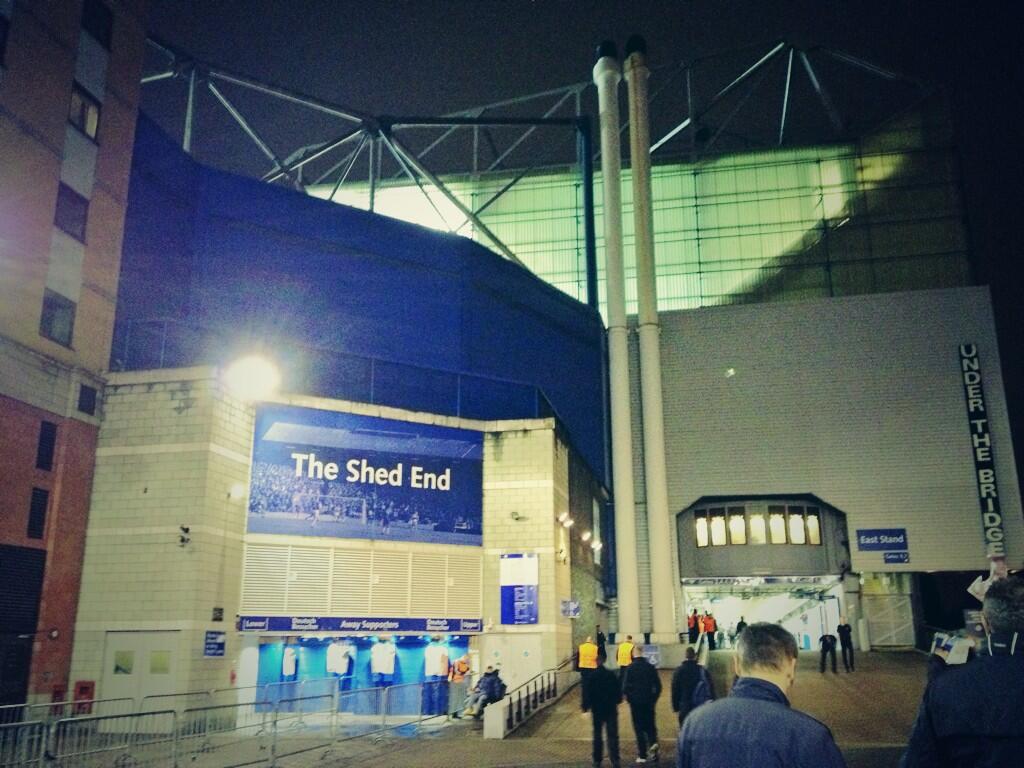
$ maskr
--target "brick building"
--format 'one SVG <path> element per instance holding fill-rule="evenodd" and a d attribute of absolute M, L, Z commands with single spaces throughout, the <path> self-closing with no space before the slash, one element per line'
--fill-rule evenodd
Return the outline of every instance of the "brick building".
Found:
<path fill-rule="evenodd" d="M 0 704 L 66 696 L 96 441 L 102 411 L 101 392 L 109 359 L 144 41 L 143 0 L 86 0 L 34 2 L 0 0 L 0 462 L 5 474 L 0 497 Z"/>

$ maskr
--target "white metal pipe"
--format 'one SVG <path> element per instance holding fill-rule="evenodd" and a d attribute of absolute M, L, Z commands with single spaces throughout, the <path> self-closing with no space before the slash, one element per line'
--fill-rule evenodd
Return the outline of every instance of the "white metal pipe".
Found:
<path fill-rule="evenodd" d="M 671 530 L 668 505 L 660 351 L 660 328 L 658 316 L 654 248 L 648 95 L 649 70 L 646 63 L 646 48 L 642 38 L 634 36 L 627 42 L 625 72 L 628 88 L 629 119 L 637 280 L 639 345 L 646 504 L 650 561 L 650 575 L 654 642 L 670 642 L 678 639 L 674 613 L 673 588 L 674 579 L 671 558 Z"/>
<path fill-rule="evenodd" d="M 611 425 L 618 614 L 618 632 L 638 635 L 640 628 L 638 567 L 636 541 L 631 412 L 628 363 L 628 347 L 623 252 L 618 85 L 622 77 L 614 44 L 606 41 L 598 48 L 598 59 L 593 70 L 593 79 L 597 89 L 599 103 L 607 296 L 607 310 Z"/>

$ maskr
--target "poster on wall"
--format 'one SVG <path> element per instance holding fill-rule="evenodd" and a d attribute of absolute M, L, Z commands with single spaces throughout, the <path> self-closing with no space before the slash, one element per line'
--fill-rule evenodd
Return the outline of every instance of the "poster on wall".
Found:
<path fill-rule="evenodd" d="M 537 624 L 539 619 L 538 600 L 539 572 L 539 560 L 537 554 L 501 554 L 500 559 L 499 575 L 501 606 L 501 624 L 506 625 L 514 625 Z"/>
<path fill-rule="evenodd" d="M 247 532 L 259 533 L 473 545 L 482 544 L 482 432 L 293 406 L 269 405 L 258 408 L 256 415 Z"/>

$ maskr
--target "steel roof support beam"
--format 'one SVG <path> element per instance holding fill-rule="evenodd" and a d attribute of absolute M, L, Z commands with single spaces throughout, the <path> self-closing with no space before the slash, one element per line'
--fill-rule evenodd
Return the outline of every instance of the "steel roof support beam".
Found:
<path fill-rule="evenodd" d="M 186 110 L 183 135 L 183 148 L 186 153 L 191 153 L 193 126 L 194 128 L 194 117 L 196 77 L 196 71 L 193 65 L 189 74 Z"/>
<path fill-rule="evenodd" d="M 167 79 L 177 78 L 178 72 L 174 70 L 170 70 L 168 71 L 143 77 L 141 80 L 142 85 Z"/>
<path fill-rule="evenodd" d="M 408 177 L 417 187 L 426 199 L 428 203 L 435 212 L 442 223 L 447 227 L 449 231 L 452 231 L 451 225 L 434 202 L 416 174 L 415 175 L 411 169 L 399 152 L 396 149 L 392 142 L 386 134 L 380 133 L 380 140 L 386 145 L 400 167 Z"/>
<path fill-rule="evenodd" d="M 532 125 L 500 155 L 488 166 L 487 171 L 491 171 L 495 168 L 518 147 L 537 130 L 538 125 Z M 573 92 L 566 92 L 548 111 L 544 113 L 543 118 L 550 118 L 569 98 Z"/>
<path fill-rule="evenodd" d="M 778 137 L 778 145 L 781 146 L 783 142 L 785 126 L 786 122 L 791 83 L 794 53 L 794 49 L 790 48 L 787 59 L 787 67 L 782 106 Z"/>
<path fill-rule="evenodd" d="M 842 133 L 843 127 L 843 122 L 837 110 L 823 85 L 819 80 L 811 64 L 809 59 L 804 51 L 799 51 L 799 55 L 802 63 L 808 75 L 809 79 L 823 106 L 837 134 Z"/>
<path fill-rule="evenodd" d="M 505 244 L 464 204 L 444 185 L 442 181 L 419 161 L 400 141 L 397 137 L 391 136 L 394 147 L 415 171 L 425 178 L 447 198 L 464 215 L 472 221 L 477 229 L 507 258 L 525 268 L 525 266 Z"/>
<path fill-rule="evenodd" d="M 213 78 L 303 106 L 353 122 L 360 123 L 368 117 L 353 110 L 343 109 L 318 99 L 278 87 L 269 85 L 218 70 L 209 70 L 209 76 Z"/>
<path fill-rule="evenodd" d="M 336 194 L 343 183 L 344 183 L 356 162 L 360 153 L 367 142 L 368 134 L 364 131 L 360 130 L 360 140 L 356 148 L 342 164 L 348 162 L 342 173 L 340 173 L 336 182 L 328 199 L 329 201 L 333 201 Z"/>
<path fill-rule="evenodd" d="M 708 110 L 732 91 L 748 78 L 771 61 L 781 52 L 787 48 L 787 43 L 780 42 L 760 59 L 715 95 L 701 114 L 706 114 Z M 658 149 L 693 123 L 693 115 L 690 115 L 651 146 L 650 153 L 652 154 Z"/>
<path fill-rule="evenodd" d="M 290 165 L 282 165 L 279 170 L 272 171 L 264 176 L 262 180 L 269 182 L 273 182 L 285 175 L 289 175 L 338 148 L 363 132 L 364 128 L 360 126 L 347 132 L 337 139 L 323 145 L 313 153 Z"/>
<path fill-rule="evenodd" d="M 275 165 L 275 169 L 282 169 L 282 175 L 287 175 L 301 188 L 300 184 L 290 170 L 286 170 L 283 163 L 235 107 L 220 91 L 212 82 L 208 82 L 207 86 L 209 90 L 231 116 L 270 161 Z"/>

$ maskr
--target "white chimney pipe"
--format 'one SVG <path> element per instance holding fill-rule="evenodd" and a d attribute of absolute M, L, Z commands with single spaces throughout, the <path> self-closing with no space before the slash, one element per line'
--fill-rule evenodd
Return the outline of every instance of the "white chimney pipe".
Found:
<path fill-rule="evenodd" d="M 593 70 L 593 79 L 597 89 L 599 102 L 606 271 L 610 403 L 612 440 L 613 494 L 615 510 L 615 543 L 618 615 L 618 632 L 638 635 L 640 630 L 638 573 L 636 541 L 631 415 L 628 364 L 628 348 L 623 253 L 618 85 L 621 78 L 615 43 L 605 41 L 598 49 L 598 58 Z"/>
<path fill-rule="evenodd" d="M 670 544 L 671 530 L 668 504 L 660 352 L 660 327 L 658 315 L 654 250 L 648 95 L 649 70 L 646 63 L 646 45 L 643 38 L 634 35 L 627 42 L 625 71 L 628 93 L 638 307 L 638 318 L 646 503 L 649 542 L 653 632 L 652 643 L 678 642 L 673 600 L 674 582 Z"/>

